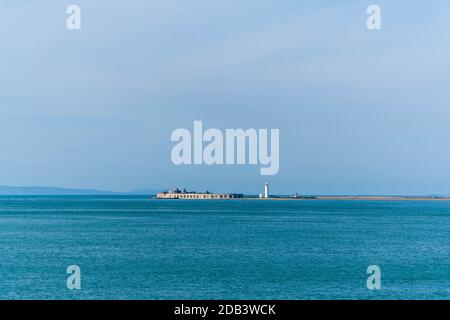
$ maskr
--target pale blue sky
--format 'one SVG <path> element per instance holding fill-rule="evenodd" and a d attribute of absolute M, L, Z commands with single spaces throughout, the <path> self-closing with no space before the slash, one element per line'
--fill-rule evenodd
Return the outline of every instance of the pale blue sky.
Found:
<path fill-rule="evenodd" d="M 193 120 L 202 120 L 206 127 L 225 128 L 280 128 L 280 174 L 267 179 L 275 193 L 334 194 L 450 194 L 450 4 L 446 1 L 215 1 L 137 1 L 63 1 L 59 0 L 21 1 L 0 1 L 0 185 L 41 185 L 118 190 L 180 186 L 198 190 L 249 192 L 259 193 L 266 178 L 260 176 L 258 166 L 174 166 L 170 160 L 170 133 L 177 128 L 192 128 Z M 65 28 L 66 6 L 79 3 L 82 10 L 82 30 L 71 32 Z M 382 31 L 366 30 L 366 7 L 376 3 L 382 7 Z"/>

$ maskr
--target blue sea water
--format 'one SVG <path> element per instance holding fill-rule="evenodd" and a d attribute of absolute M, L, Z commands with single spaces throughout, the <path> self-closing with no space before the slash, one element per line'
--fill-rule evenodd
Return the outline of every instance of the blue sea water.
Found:
<path fill-rule="evenodd" d="M 136 196 L 9 197 L 3 196 L 0 200 L 0 299 L 446 299 L 450 298 L 450 202 L 408 201 L 330 201 L 307 200 L 303 201 L 211 200 L 202 201 L 158 200 Z M 381 290 L 368 290 L 366 286 L 367 275 L 366 270 L 369 265 L 378 265 L 381 269 Z M 66 285 L 68 265 L 78 265 L 81 269 L 81 290 L 69 290 Z"/>

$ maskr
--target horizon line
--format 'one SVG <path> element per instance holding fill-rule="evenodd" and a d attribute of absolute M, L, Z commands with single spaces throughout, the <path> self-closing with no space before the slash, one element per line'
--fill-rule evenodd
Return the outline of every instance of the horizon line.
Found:
<path fill-rule="evenodd" d="M 115 191 L 90 188 L 76 188 L 66 187 L 44 186 L 22 186 L 0 185 L 0 196 L 17 195 L 28 196 L 39 195 L 43 196 L 66 195 L 87 195 L 85 196 L 108 195 L 156 195 L 156 193 L 168 189 L 160 188 L 141 188 L 128 191 Z M 449 197 L 450 195 L 437 193 L 429 194 L 354 194 L 350 193 L 346 194 L 345 193 L 333 194 L 329 193 L 319 194 L 321 193 L 314 194 L 300 193 L 292 193 L 284 194 L 286 193 L 272 194 L 272 196 L 287 196 L 296 194 L 302 197 L 417 197 L 435 198 L 438 197 Z M 252 196 L 256 196 L 260 193 L 242 193 L 245 195 Z M 9 193 L 4 190 L 1 189 L 9 189 Z M 28 189 L 27 193 L 22 189 Z M 22 191 L 25 193 L 20 193 Z"/>

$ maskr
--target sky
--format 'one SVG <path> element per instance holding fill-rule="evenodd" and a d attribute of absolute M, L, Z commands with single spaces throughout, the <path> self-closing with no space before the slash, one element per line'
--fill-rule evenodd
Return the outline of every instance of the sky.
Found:
<path fill-rule="evenodd" d="M 270 182 L 272 193 L 417 195 L 450 194 L 450 3 L 443 1 L 306 1 L 131 0 L 123 1 L 0 0 L 0 185 L 29 186 L 38 185 L 123 191 L 144 188 L 172 188 L 178 186 L 199 191 L 260 193 L 266 180 Z M 175 166 L 169 157 L 174 143 L 170 141 L 171 132 L 179 127 L 192 130 L 194 120 L 202 120 L 205 128 L 275 128 L 280 130 L 280 170 L 275 176 L 262 176 L 256 165 Z M 372 32 L 366 28 L 366 9 L 371 3 L 381 7 L 382 30 Z M 75 3 L 81 7 L 81 30 L 66 29 L 66 7 Z"/>

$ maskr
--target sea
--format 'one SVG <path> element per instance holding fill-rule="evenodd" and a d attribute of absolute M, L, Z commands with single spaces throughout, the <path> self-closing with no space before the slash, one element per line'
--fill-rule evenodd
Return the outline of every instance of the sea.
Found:
<path fill-rule="evenodd" d="M 450 299 L 450 202 L 430 201 L 272 200 L 161 200 L 143 196 L 1 196 L 0 201 L 0 299 L 293 299 Z M 378 266 L 380 289 L 368 289 L 368 266 Z M 79 266 L 79 289 L 68 287 L 68 279 L 74 275 L 70 266 Z"/>

